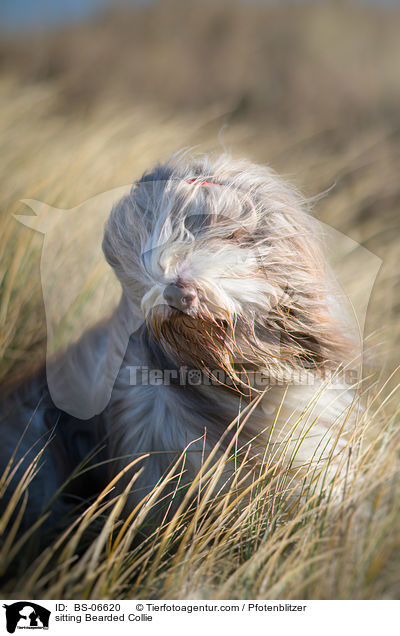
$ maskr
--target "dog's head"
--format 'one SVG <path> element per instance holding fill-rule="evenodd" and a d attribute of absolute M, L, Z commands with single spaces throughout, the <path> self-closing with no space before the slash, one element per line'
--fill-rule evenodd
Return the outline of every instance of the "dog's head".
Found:
<path fill-rule="evenodd" d="M 131 193 L 114 207 L 106 227 L 103 245 L 105 256 L 121 282 L 125 293 L 141 311 L 152 335 L 172 359 L 202 369 L 224 369 L 234 378 L 241 369 L 262 369 L 272 376 L 287 376 L 293 369 L 304 368 L 316 371 L 322 368 L 332 368 L 345 361 L 349 345 L 340 318 L 334 282 L 324 259 L 315 222 L 305 211 L 305 202 L 297 192 L 270 169 L 223 155 L 215 161 L 175 158 L 145 174 L 133 187 Z"/>

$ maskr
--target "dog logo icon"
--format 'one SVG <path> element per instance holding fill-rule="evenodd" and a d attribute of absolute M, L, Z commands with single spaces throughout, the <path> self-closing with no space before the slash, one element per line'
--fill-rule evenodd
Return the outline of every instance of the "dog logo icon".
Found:
<path fill-rule="evenodd" d="M 20 601 L 9 605 L 5 604 L 3 606 L 6 612 L 6 626 L 8 633 L 13 634 L 16 629 L 48 629 L 49 621 L 51 612 L 47 609 L 37 604 L 30 601 Z"/>

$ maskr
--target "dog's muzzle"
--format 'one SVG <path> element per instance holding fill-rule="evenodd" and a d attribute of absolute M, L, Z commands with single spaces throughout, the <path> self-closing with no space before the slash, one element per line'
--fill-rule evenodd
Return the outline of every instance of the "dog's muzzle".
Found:
<path fill-rule="evenodd" d="M 178 283 L 170 283 L 165 289 L 163 293 L 164 298 L 169 306 L 185 313 L 189 312 L 196 307 L 198 300 L 197 292 L 193 285 L 190 284 L 177 282 Z"/>

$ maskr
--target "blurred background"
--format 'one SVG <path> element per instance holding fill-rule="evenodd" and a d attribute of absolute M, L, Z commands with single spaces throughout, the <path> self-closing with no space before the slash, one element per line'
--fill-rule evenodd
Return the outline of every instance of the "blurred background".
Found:
<path fill-rule="evenodd" d="M 400 72 L 400 7 L 397 1 L 346 1 L 284 2 L 216 0 L 148 0 L 115 3 L 107 0 L 30 0 L 3 0 L 0 9 L 0 147 L 2 162 L 0 194 L 2 215 L 1 254 L 2 300 L 0 316 L 3 326 L 1 376 L 12 375 L 21 364 L 42 356 L 45 333 L 39 274 L 41 237 L 17 224 L 10 213 L 27 213 L 20 199 L 36 198 L 58 207 L 73 207 L 97 193 L 132 182 L 151 163 L 184 146 L 203 151 L 228 151 L 269 165 L 290 178 L 308 197 L 326 192 L 313 209 L 317 217 L 366 247 L 383 260 L 366 326 L 378 346 L 382 371 L 397 365 L 400 302 L 399 267 L 400 207 Z"/>
<path fill-rule="evenodd" d="M 0 383 L 5 384 L 46 358 L 46 325 L 40 271 L 43 235 L 17 222 L 13 215 L 33 213 L 21 200 L 35 199 L 65 210 L 90 199 L 89 208 L 78 208 L 67 229 L 59 230 L 46 266 L 58 310 L 68 307 L 60 319 L 61 326 L 82 326 L 84 308 L 91 312 L 91 321 L 100 319 L 110 302 L 101 269 L 87 276 L 83 260 L 100 241 L 105 211 L 98 208 L 99 194 L 131 183 L 154 162 L 181 148 L 220 153 L 223 149 L 273 167 L 315 200 L 311 213 L 383 260 L 368 307 L 365 335 L 373 373 L 368 369 L 359 428 L 363 457 L 358 480 L 347 489 L 340 510 L 321 499 L 309 525 L 300 516 L 289 533 L 282 523 L 280 496 L 273 495 L 273 521 L 264 526 L 256 513 L 248 511 L 245 523 L 233 524 L 231 515 L 218 517 L 218 531 L 200 531 L 198 545 L 183 533 L 184 561 L 180 550 L 168 571 L 169 553 L 143 582 L 142 552 L 138 561 L 140 572 L 131 598 L 194 598 L 232 597 L 244 598 L 399 598 L 400 541 L 398 393 L 383 400 L 398 383 L 400 332 L 400 2 L 354 1 L 178 0 L 113 2 L 100 0 L 0 0 Z M 70 556 L 54 568 L 52 588 L 39 560 L 38 574 L 26 574 L 6 589 L 29 598 L 115 597 L 125 591 L 128 570 L 113 564 L 113 550 L 105 570 L 91 560 L 87 578 L 81 576 L 89 560 L 73 561 L 76 548 L 73 537 Z M 349 284 L 368 300 L 365 262 L 356 255 L 344 266 Z M 1 546 L 5 564 L 21 542 L 12 548 L 14 529 Z M 67 272 L 60 261 L 67 246 L 75 259 Z M 338 255 L 336 239 L 327 246 Z M 74 295 L 77 280 L 83 289 Z"/>

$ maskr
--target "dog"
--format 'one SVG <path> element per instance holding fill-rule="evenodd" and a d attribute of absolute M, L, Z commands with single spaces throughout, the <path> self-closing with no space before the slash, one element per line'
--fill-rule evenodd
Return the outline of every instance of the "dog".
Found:
<path fill-rule="evenodd" d="M 46 528 L 57 531 L 66 525 L 73 510 L 86 503 L 121 471 L 126 473 L 114 484 L 117 494 L 130 487 L 124 510 L 125 517 L 151 493 L 175 463 L 182 469 L 178 488 L 174 478 L 164 490 L 165 505 L 155 509 L 151 527 L 163 520 L 168 499 L 175 498 L 170 511 L 176 510 L 187 488 L 215 448 L 220 458 L 236 434 L 236 447 L 244 449 L 252 466 L 268 453 L 271 462 L 282 462 L 302 476 L 304 467 L 312 464 L 314 477 L 323 474 L 325 484 L 339 477 L 346 462 L 348 414 L 354 395 L 342 379 L 334 391 L 327 390 L 327 378 L 350 366 L 356 349 L 338 287 L 324 257 L 321 236 L 301 194 L 274 171 L 246 160 L 233 160 L 227 153 L 213 159 L 179 154 L 147 171 L 112 209 L 104 230 L 103 251 L 122 288 L 121 300 L 113 315 L 84 334 L 81 339 L 47 367 L 20 382 L 3 400 L 1 407 L 1 462 L 9 473 L 7 493 L 2 497 L 4 511 L 19 480 L 27 480 L 29 495 L 20 528 L 29 528 L 47 511 Z M 235 472 L 229 468 L 221 481 L 228 483 Z M 329 461 L 328 479 L 323 471 Z"/>

